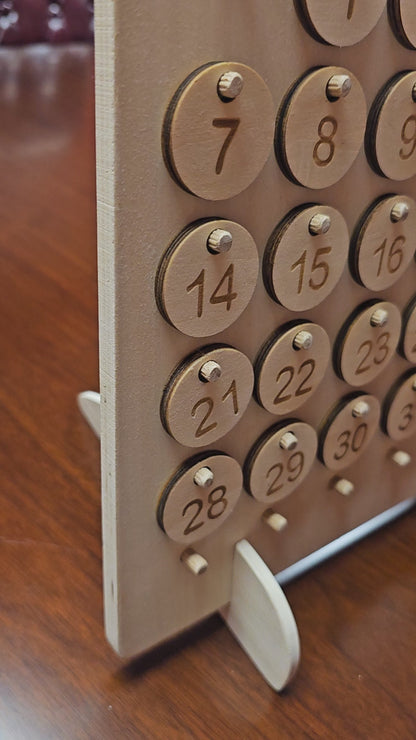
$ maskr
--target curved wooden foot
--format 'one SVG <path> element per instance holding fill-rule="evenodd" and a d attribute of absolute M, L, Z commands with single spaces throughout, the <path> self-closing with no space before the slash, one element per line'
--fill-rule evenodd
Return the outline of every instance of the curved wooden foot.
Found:
<path fill-rule="evenodd" d="M 77 400 L 80 411 L 97 436 L 100 437 L 100 394 L 92 391 L 85 391 L 78 394 Z"/>
<path fill-rule="evenodd" d="M 233 568 L 233 579 L 230 604 L 221 611 L 222 616 L 233 634 L 265 679 L 274 690 L 279 691 L 286 687 L 296 672 L 300 658 L 300 645 L 298 632 L 294 616 L 283 592 L 272 573 L 252 546 L 245 539 L 236 544 Z"/>

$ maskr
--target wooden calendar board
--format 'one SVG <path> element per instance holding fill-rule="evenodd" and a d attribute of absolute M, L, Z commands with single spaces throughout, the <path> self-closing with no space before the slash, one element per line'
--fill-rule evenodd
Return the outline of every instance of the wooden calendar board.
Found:
<path fill-rule="evenodd" d="M 416 291 L 413 233 L 404 231 L 414 218 L 416 158 L 416 103 L 410 98 L 413 79 L 394 78 L 405 89 L 404 98 L 389 79 L 416 66 L 416 52 L 402 46 L 392 31 L 385 3 L 369 0 L 364 17 L 354 16 L 347 0 L 334 3 L 345 14 L 346 44 L 362 36 L 356 44 L 339 48 L 321 43 L 310 28 L 320 3 L 268 0 L 242 4 L 240 0 L 124 2 L 100 0 L 96 5 L 97 132 L 102 469 L 105 607 L 107 636 L 121 656 L 135 655 L 220 608 L 229 601 L 233 552 L 236 542 L 247 537 L 275 573 L 389 507 L 415 494 L 416 470 L 413 435 L 397 437 L 397 425 L 413 431 L 412 368 L 415 361 L 411 334 L 406 337 L 407 357 L 394 349 L 400 338 L 400 321 Z M 257 383 L 262 350 L 296 326 L 299 322 L 284 365 L 276 365 L 276 396 L 301 394 L 313 380 L 311 370 L 322 359 L 308 343 L 316 325 L 329 339 L 331 349 L 319 383 L 288 414 L 270 413 L 251 394 L 250 382 Z M 292 241 L 283 260 L 301 299 L 304 284 L 317 291 L 334 268 L 342 275 L 324 300 L 296 310 L 285 308 L 285 291 L 273 282 L 273 271 L 263 256 L 279 224 L 289 236 L 311 204 L 316 206 L 315 221 L 304 224 L 304 238 Z M 277 457 L 274 472 L 269 473 L 270 506 L 247 492 L 247 455 L 275 424 Z M 305 462 L 290 435 L 293 418 L 306 425 L 318 434 L 317 451 L 301 484 L 284 497 L 274 496 L 282 474 L 294 477 Z M 258 252 L 258 276 L 250 288 L 249 255 L 239 251 L 233 225 L 253 238 Z M 335 210 L 345 221 L 354 246 L 347 261 L 341 235 L 332 244 L 327 218 Z M 174 324 L 190 313 L 180 304 L 190 299 L 194 325 L 199 313 L 206 318 L 205 329 L 184 335 Z M 403 411 L 393 404 L 393 438 L 385 434 L 393 387 L 404 374 Z M 240 386 L 230 374 L 225 344 L 237 350 L 235 373 L 244 372 L 245 410 L 240 404 Z M 391 115 L 388 98 L 392 96 L 399 138 L 386 145 L 381 128 Z M 204 233 L 204 250 L 180 254 L 191 227 Z M 234 502 L 217 482 L 226 466 L 224 454 L 232 458 Z M 185 563 L 188 544 L 209 567 L 196 577 Z M 229 314 L 229 326 L 211 334 L 209 316 L 217 309 Z M 277 532 L 265 523 L 264 512 L 270 507 L 288 522 Z M 159 295 L 162 257 L 172 278 L 168 297 Z M 382 420 L 374 423 L 374 436 L 364 444 L 366 415 L 377 414 L 381 404 Z M 388 196 L 397 196 L 380 223 L 373 204 Z M 393 162 L 401 181 L 384 178 L 381 169 L 390 167 L 396 146 L 403 154 Z M 347 414 L 331 448 L 329 427 L 341 412 Z M 401 467 L 391 456 L 408 452 L 410 463 Z M 321 463 L 340 458 L 345 448 L 348 466 Z M 239 289 L 247 305 L 233 312 Z M 177 422 L 184 433 L 181 442 L 171 436 Z M 360 249 L 369 248 L 375 263 L 366 262 Z M 317 19 L 318 36 L 331 32 Z M 330 81 L 335 97 L 329 99 L 325 86 Z M 365 133 L 367 111 L 374 127 Z M 353 345 L 358 357 L 342 355 Z M 328 74 L 312 72 L 316 67 L 328 67 Z M 184 494 L 181 487 L 185 473 L 189 480 Z M 221 427 L 225 405 L 229 416 Z M 209 444 L 203 435 L 212 427 Z M 382 289 L 374 290 L 381 275 Z"/>

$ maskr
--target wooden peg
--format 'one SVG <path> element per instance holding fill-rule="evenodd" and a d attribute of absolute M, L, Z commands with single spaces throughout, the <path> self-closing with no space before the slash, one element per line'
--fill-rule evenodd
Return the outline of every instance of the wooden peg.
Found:
<path fill-rule="evenodd" d="M 391 456 L 393 461 L 400 467 L 406 467 L 411 462 L 411 458 L 410 454 L 405 451 L 401 450 L 397 450 Z"/>
<path fill-rule="evenodd" d="M 281 532 L 287 526 L 288 522 L 286 518 L 272 509 L 267 509 L 262 516 L 263 521 L 273 530 L 276 532 Z"/>
<path fill-rule="evenodd" d="M 201 555 L 190 548 L 188 548 L 181 554 L 180 559 L 186 566 L 194 575 L 198 576 L 202 574 L 206 571 L 208 567 L 208 563 L 206 559 Z"/>

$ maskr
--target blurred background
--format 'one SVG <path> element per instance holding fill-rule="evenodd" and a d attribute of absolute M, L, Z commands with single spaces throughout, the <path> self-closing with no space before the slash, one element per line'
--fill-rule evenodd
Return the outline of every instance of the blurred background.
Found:
<path fill-rule="evenodd" d="M 68 41 L 91 41 L 93 37 L 93 0 L 0 0 L 0 44 L 5 45 L 44 42 L 58 43 Z"/>

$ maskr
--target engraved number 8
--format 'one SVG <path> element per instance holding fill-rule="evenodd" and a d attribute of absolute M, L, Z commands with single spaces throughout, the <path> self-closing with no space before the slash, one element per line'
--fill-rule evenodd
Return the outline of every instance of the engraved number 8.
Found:
<path fill-rule="evenodd" d="M 330 164 L 333 159 L 335 152 L 335 145 L 333 140 L 338 128 L 338 124 L 335 118 L 331 116 L 326 116 L 319 122 L 318 131 L 319 139 L 314 146 L 313 157 L 315 164 L 320 167 L 324 167 Z M 324 147 L 324 153 L 328 155 L 322 158 L 320 151 Z M 324 128 L 326 126 L 327 133 L 325 133 Z M 330 126 L 332 130 L 328 130 Z"/>

